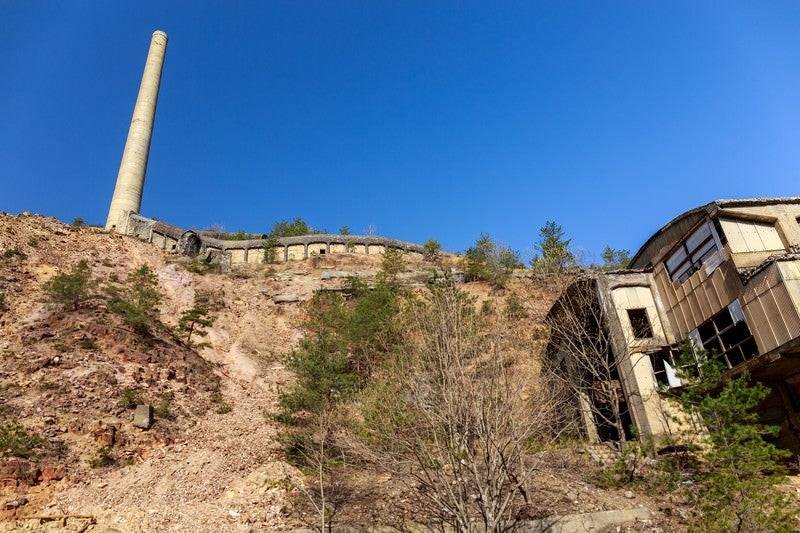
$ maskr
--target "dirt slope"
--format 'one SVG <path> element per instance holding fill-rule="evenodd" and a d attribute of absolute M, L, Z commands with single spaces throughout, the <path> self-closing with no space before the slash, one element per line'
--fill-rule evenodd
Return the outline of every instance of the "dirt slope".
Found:
<path fill-rule="evenodd" d="M 0 315 L 0 424 L 17 423 L 46 442 L 37 448 L 40 457 L 0 459 L 1 530 L 81 530 L 90 519 L 74 516 L 55 521 L 32 520 L 25 516 L 89 515 L 97 522 L 88 531 L 224 531 L 279 530 L 302 526 L 307 510 L 296 487 L 302 474 L 284 462 L 276 438 L 280 429 L 265 416 L 274 406 L 279 390 L 292 380 L 279 356 L 294 347 L 301 336 L 302 304 L 318 289 L 340 286 L 344 272 L 369 277 L 379 269 L 380 258 L 346 253 L 276 266 L 237 270 L 228 274 L 196 274 L 186 269 L 186 259 L 169 255 L 146 243 L 93 228 L 74 228 L 42 216 L 0 214 L 0 293 L 4 299 Z M 78 311 L 67 312 L 48 302 L 42 284 L 59 271 L 65 271 L 84 258 L 101 283 L 123 278 L 136 266 L 147 263 L 157 272 L 162 293 L 161 319 L 169 328 L 198 298 L 209 303 L 216 321 L 204 340 L 211 344 L 198 354 L 181 343 L 165 327 L 145 341 L 106 308 L 102 299 L 93 300 Z M 646 505 L 656 511 L 660 503 L 621 490 L 602 491 L 583 481 L 581 455 L 553 460 L 553 471 L 542 471 L 539 491 L 545 514 L 602 510 Z M 365 524 L 402 522 L 420 516 L 414 507 L 417 496 L 376 472 L 359 472 L 352 503 L 343 516 L 344 522 Z M 525 280 L 513 280 L 508 291 L 496 294 L 483 284 L 467 284 L 468 290 L 499 308 L 511 291 L 521 296 L 528 317 L 518 324 L 532 350 L 541 343 L 541 319 L 553 295 Z M 162 407 L 152 428 L 145 431 L 131 425 L 131 398 Z M 423 272 L 428 266 L 420 261 L 409 264 L 409 271 Z M 420 274 L 408 273 L 407 278 L 412 285 Z"/>

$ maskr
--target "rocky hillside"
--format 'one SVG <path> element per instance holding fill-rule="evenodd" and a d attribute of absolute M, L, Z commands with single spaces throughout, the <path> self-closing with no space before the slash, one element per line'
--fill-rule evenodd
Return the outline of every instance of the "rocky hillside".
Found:
<path fill-rule="evenodd" d="M 339 289 L 350 274 L 370 280 L 380 268 L 379 257 L 343 254 L 272 266 L 244 268 L 227 273 L 208 272 L 187 258 L 166 254 L 147 243 L 92 228 L 76 228 L 42 216 L 0 214 L 0 444 L 0 492 L 3 520 L 0 529 L 93 531 L 213 530 L 234 531 L 291 529 L 307 525 L 314 514 L 302 497 L 303 474 L 288 464 L 276 439 L 281 428 L 269 419 L 279 392 L 293 377 L 283 367 L 281 355 L 292 349 L 300 338 L 305 303 L 317 289 Z M 678 527 L 680 512 L 672 502 L 655 500 L 623 489 L 602 490 L 589 481 L 595 465 L 581 449 L 555 451 L 537 480 L 538 516 L 647 507 L 653 523 Z M 347 524 L 407 524 L 419 520 L 418 495 L 383 474 L 364 468 L 353 473 L 352 494 L 338 521 Z M 161 324 L 144 337 L 108 308 L 102 287 L 122 280 L 140 264 L 154 269 L 163 298 L 159 307 Z M 526 279 L 513 279 L 501 293 L 479 282 L 464 285 L 483 305 L 500 307 L 511 293 L 519 297 L 525 314 L 515 326 L 532 358 L 541 346 L 541 319 L 554 295 Z M 97 283 L 94 296 L 75 310 L 50 302 L 44 284 L 56 274 L 68 271 L 81 260 L 86 260 Z M 209 307 L 214 321 L 200 351 L 191 348 L 174 333 L 180 314 L 200 301 Z M 398 279 L 413 289 L 421 286 L 431 265 L 420 261 L 408 263 Z M 148 404 L 155 408 L 155 422 L 148 430 L 131 424 L 135 405 Z"/>

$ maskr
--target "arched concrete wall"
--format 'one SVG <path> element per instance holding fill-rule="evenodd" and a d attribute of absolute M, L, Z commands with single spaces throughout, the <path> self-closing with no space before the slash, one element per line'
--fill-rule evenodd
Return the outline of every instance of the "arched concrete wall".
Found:
<path fill-rule="evenodd" d="M 294 244 L 286 247 L 287 254 L 286 255 L 286 261 L 297 260 L 301 260 L 306 258 L 305 251 L 305 244 Z"/>
<path fill-rule="evenodd" d="M 265 259 L 264 248 L 257 248 L 255 249 L 249 249 L 246 263 L 251 264 L 261 264 L 265 262 L 264 257 Z"/>
<path fill-rule="evenodd" d="M 231 265 L 242 264 L 264 264 L 264 245 L 268 241 L 264 238 L 253 238 L 245 240 L 219 240 L 200 232 L 186 230 L 129 212 L 126 226 L 131 234 L 150 242 L 166 251 L 190 255 L 214 253 L 223 253 Z M 387 248 L 395 248 L 418 256 L 422 256 L 422 247 L 412 243 L 384 237 L 372 236 L 316 234 L 296 237 L 281 238 L 273 249 L 275 261 L 279 262 L 302 260 L 314 255 L 350 253 L 375 255 L 385 253 Z M 262 234 L 247 234 L 248 237 L 262 237 Z"/>
<path fill-rule="evenodd" d="M 246 263 L 245 256 L 245 249 L 229 249 L 231 264 L 241 264 Z"/>

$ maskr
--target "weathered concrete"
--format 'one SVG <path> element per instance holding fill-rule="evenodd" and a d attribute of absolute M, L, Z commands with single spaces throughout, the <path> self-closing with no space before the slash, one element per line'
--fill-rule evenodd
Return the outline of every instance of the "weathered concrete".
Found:
<path fill-rule="evenodd" d="M 136 406 L 136 408 L 133 417 L 132 424 L 137 427 L 144 429 L 149 429 L 153 423 L 153 409 L 152 405 L 140 404 Z"/>
<path fill-rule="evenodd" d="M 518 532 L 531 533 L 603 533 L 617 531 L 624 524 L 631 524 L 650 521 L 651 517 L 651 510 L 642 507 L 629 509 L 573 514 L 547 518 L 519 523 L 513 530 Z M 406 523 L 402 529 L 390 526 L 348 527 L 344 526 L 338 527 L 334 526 L 331 530 L 337 533 L 393 533 L 402 531 L 416 533 L 436 531 L 441 529 L 422 524 Z M 307 533 L 313 531 L 309 529 L 293 529 L 285 533 Z M 477 522 L 469 529 L 478 533 L 484 530 Z M 440 528 L 447 532 L 456 531 L 450 527 Z"/>
<path fill-rule="evenodd" d="M 157 103 L 160 83 L 167 43 L 167 35 L 160 30 L 153 33 L 139 92 L 122 158 L 115 188 L 110 206 L 105 229 L 121 233 L 127 233 L 125 226 L 128 212 L 136 213 L 140 211 L 142 195 Z"/>
<path fill-rule="evenodd" d="M 125 212 L 121 226 L 125 233 L 144 239 L 167 251 L 192 256 L 201 255 L 207 257 L 209 252 L 213 251 L 224 257 L 224 263 L 229 265 L 244 264 L 260 264 L 265 262 L 264 248 L 268 241 L 265 234 L 247 234 L 248 237 L 259 237 L 240 240 L 222 240 L 211 236 L 209 232 L 187 230 L 133 213 Z M 421 257 L 423 251 L 421 245 L 381 236 L 319 234 L 279 238 L 273 248 L 275 259 L 279 262 L 302 260 L 312 257 L 337 253 L 382 254 L 388 249 L 398 249 L 408 254 L 416 254 Z"/>
<path fill-rule="evenodd" d="M 303 299 L 301 296 L 293 294 L 277 294 L 272 297 L 274 303 L 278 304 L 285 303 L 295 303 L 303 301 Z"/>

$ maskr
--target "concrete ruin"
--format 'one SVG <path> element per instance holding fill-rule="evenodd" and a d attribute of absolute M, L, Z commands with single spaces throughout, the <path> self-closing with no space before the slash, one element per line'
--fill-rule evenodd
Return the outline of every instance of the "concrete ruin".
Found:
<path fill-rule="evenodd" d="M 780 426 L 779 444 L 800 452 L 800 256 L 800 197 L 736 200 L 718 200 L 681 214 L 654 234 L 633 257 L 627 270 L 586 274 L 568 286 L 551 309 L 547 320 L 556 320 L 578 302 L 582 309 L 598 309 L 597 316 L 581 312 L 587 343 L 605 339 L 615 373 L 604 378 L 595 375 L 593 386 L 619 391 L 626 422 L 645 437 L 662 438 L 670 433 L 670 421 L 658 390 L 681 387 L 677 357 L 678 346 L 689 338 L 693 345 L 714 352 L 732 376 L 746 370 L 771 391 L 758 410 L 763 421 Z M 592 441 L 619 438 L 617 432 L 597 416 L 597 396 L 588 390 L 577 398 L 586 433 Z M 547 349 L 548 359 L 564 368 L 574 367 L 578 356 L 575 346 L 554 334 Z"/>
<path fill-rule="evenodd" d="M 271 254 L 275 262 L 283 262 L 306 259 L 310 257 L 341 253 L 353 253 L 369 255 L 381 254 L 391 248 L 422 257 L 423 251 L 422 247 L 414 243 L 378 236 L 321 234 L 314 234 L 270 240 L 266 234 L 248 234 L 245 239 L 230 240 L 216 238 L 209 235 L 210 232 L 187 230 L 159 221 L 130 213 L 122 225 L 123 233 L 134 236 L 152 243 L 168 252 L 196 257 L 204 261 L 220 263 L 226 265 L 261 264 L 267 262 L 267 248 L 271 248 Z"/>

